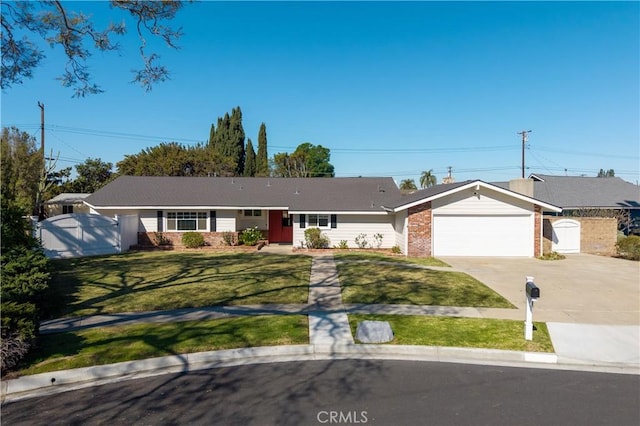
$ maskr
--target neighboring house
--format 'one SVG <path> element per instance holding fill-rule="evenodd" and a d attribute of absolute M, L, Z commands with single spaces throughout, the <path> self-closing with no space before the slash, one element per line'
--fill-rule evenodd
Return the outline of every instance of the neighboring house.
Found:
<path fill-rule="evenodd" d="M 514 190 L 562 208 L 562 212 L 549 212 L 553 217 L 545 217 L 545 252 L 550 250 L 566 253 L 577 253 L 614 254 L 618 228 L 627 231 L 634 218 L 640 217 L 640 188 L 617 177 L 607 178 L 545 175 L 541 174 L 531 174 L 527 179 L 495 183 L 495 185 Z M 610 213 L 615 210 L 627 212 L 626 220 L 620 223 Z"/>
<path fill-rule="evenodd" d="M 89 207 L 84 204 L 83 200 L 91 194 L 86 193 L 62 193 L 47 201 L 44 203 L 46 216 L 51 217 L 63 214 L 82 213 L 89 213 Z"/>
<path fill-rule="evenodd" d="M 108 216 L 137 214 L 139 218 L 139 244 L 158 244 L 158 233 L 177 244 L 185 231 L 202 232 L 210 245 L 222 245 L 224 232 L 239 232 L 254 225 L 265 232 L 269 242 L 303 245 L 305 228 L 319 227 L 334 246 L 345 240 L 349 247 L 356 247 L 355 239 L 364 233 L 370 245 L 374 245 L 374 234 L 382 236 L 381 247 L 388 248 L 397 245 L 408 256 L 538 256 L 542 250 L 542 213 L 562 211 L 554 205 L 481 181 L 470 181 L 436 186 L 407 195 L 401 194 L 392 178 L 297 178 L 143 177 L 121 176 L 85 199 L 92 212 Z"/>

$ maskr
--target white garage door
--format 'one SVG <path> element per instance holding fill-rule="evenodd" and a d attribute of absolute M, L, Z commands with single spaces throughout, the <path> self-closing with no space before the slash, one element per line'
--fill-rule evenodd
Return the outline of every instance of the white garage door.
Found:
<path fill-rule="evenodd" d="M 433 215 L 433 244 L 435 256 L 521 256 L 528 257 L 533 256 L 533 221 L 531 215 L 506 215 L 502 216 L 494 215 Z"/>

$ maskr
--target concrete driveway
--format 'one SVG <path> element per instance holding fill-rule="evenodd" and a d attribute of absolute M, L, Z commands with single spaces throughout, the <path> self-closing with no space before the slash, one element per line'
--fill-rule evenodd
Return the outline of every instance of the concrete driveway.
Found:
<path fill-rule="evenodd" d="M 631 261 L 601 256 L 582 254 L 578 255 L 567 255 L 567 259 L 556 261 L 544 261 L 533 258 L 494 258 L 472 257 L 441 258 L 456 269 L 463 271 L 484 283 L 509 300 L 520 309 L 524 309 L 525 299 L 525 276 L 533 276 L 535 284 L 540 288 L 541 296 L 534 306 L 534 321 L 618 325 L 640 325 L 640 263 Z"/>

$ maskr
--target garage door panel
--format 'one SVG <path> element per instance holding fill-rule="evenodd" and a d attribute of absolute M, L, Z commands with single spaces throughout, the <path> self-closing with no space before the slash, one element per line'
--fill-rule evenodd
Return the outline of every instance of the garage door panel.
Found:
<path fill-rule="evenodd" d="M 434 215 L 433 226 L 433 250 L 435 256 L 524 256 L 529 257 L 533 255 L 533 222 L 532 215 Z"/>

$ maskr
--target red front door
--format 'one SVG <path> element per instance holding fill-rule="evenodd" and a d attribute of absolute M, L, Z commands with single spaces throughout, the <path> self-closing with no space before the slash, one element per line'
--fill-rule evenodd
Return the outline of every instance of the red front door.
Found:
<path fill-rule="evenodd" d="M 292 218 L 288 213 L 288 211 L 278 210 L 269 211 L 269 242 L 276 243 L 293 243 L 293 229 Z"/>

